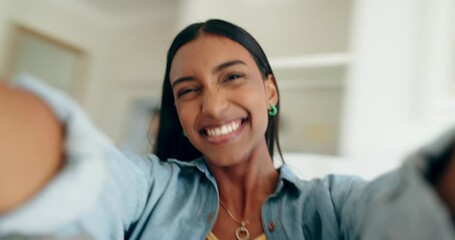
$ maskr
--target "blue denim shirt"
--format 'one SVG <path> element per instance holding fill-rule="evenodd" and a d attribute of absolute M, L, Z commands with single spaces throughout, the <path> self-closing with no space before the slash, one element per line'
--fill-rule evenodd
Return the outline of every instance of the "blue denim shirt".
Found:
<path fill-rule="evenodd" d="M 66 126 L 66 164 L 63 170 L 38 194 L 22 207 L 0 217 L 0 237 L 16 233 L 38 236 L 88 236 L 94 239 L 204 239 L 214 224 L 219 206 L 217 184 L 202 158 L 191 162 L 183 162 L 172 159 L 161 161 L 153 155 L 144 158 L 119 152 L 109 140 L 91 124 L 83 111 L 69 98 L 64 94 L 24 75 L 15 83 L 43 98 Z M 446 210 L 422 175 L 426 160 L 419 150 L 399 169 L 368 183 L 354 177 L 331 175 L 325 178 L 306 181 L 299 179 L 286 164 L 278 169 L 280 177 L 274 193 L 266 199 L 261 211 L 263 228 L 268 239 L 455 239 L 454 227 Z M 449 136 L 424 149 L 424 153 L 448 143 Z"/>

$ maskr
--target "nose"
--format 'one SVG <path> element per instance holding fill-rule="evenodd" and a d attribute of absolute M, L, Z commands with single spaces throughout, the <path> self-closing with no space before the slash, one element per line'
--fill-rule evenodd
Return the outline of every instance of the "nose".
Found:
<path fill-rule="evenodd" d="M 202 111 L 203 114 L 214 118 L 220 118 L 225 112 L 228 107 L 229 104 L 227 99 L 225 95 L 223 92 L 217 89 L 204 89 L 207 90 L 203 92 Z"/>

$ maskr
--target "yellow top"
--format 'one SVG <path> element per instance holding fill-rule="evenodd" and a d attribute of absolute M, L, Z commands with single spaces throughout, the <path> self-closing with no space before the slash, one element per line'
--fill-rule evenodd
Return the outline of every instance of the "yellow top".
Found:
<path fill-rule="evenodd" d="M 218 240 L 218 238 L 211 232 L 210 231 L 207 237 L 207 240 Z M 262 234 L 256 238 L 252 239 L 255 240 L 267 240 L 265 233 Z"/>

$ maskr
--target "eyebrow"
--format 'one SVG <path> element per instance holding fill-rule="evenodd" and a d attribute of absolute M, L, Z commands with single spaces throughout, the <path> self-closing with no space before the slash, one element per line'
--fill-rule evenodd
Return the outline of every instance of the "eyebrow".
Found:
<path fill-rule="evenodd" d="M 195 79 L 192 77 L 181 77 L 183 78 L 179 78 L 172 83 L 172 88 L 175 88 L 176 85 L 182 82 L 191 81 Z"/>
<path fill-rule="evenodd" d="M 216 67 L 212 70 L 212 73 L 215 74 L 231 66 L 240 64 L 242 65 L 246 65 L 246 63 L 240 60 L 232 60 L 234 61 L 229 61 L 221 64 Z M 194 77 L 190 76 L 186 76 L 186 77 L 179 78 L 175 80 L 172 84 L 172 88 L 175 88 L 176 85 L 183 82 L 192 81 L 194 80 Z"/>
<path fill-rule="evenodd" d="M 221 71 L 226 68 L 231 67 L 231 66 L 240 64 L 242 65 L 246 65 L 246 63 L 240 60 L 232 60 L 234 61 L 229 61 L 221 64 L 213 69 L 212 73 L 217 73 Z"/>

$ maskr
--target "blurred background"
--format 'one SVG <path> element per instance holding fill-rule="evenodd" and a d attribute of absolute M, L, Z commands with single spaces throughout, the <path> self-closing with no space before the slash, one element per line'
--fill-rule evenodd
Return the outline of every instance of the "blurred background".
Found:
<path fill-rule="evenodd" d="M 9 78 L 21 73 L 29 73 L 67 91 L 85 108 L 93 120 L 121 149 L 145 153 L 151 150 L 148 133 L 153 134 L 156 124 L 154 117 L 159 107 L 161 86 L 164 74 L 166 52 L 175 34 L 188 24 L 213 18 L 222 18 L 242 26 L 256 38 L 267 53 L 275 73 L 281 93 L 281 141 L 286 161 L 296 165 L 304 177 L 320 176 L 330 172 L 360 174 L 368 179 L 398 165 L 408 153 L 455 123 L 455 88 L 454 67 L 455 45 L 455 0 L 231 0 L 227 1 L 195 0 L 0 0 L 0 78 Z"/>

